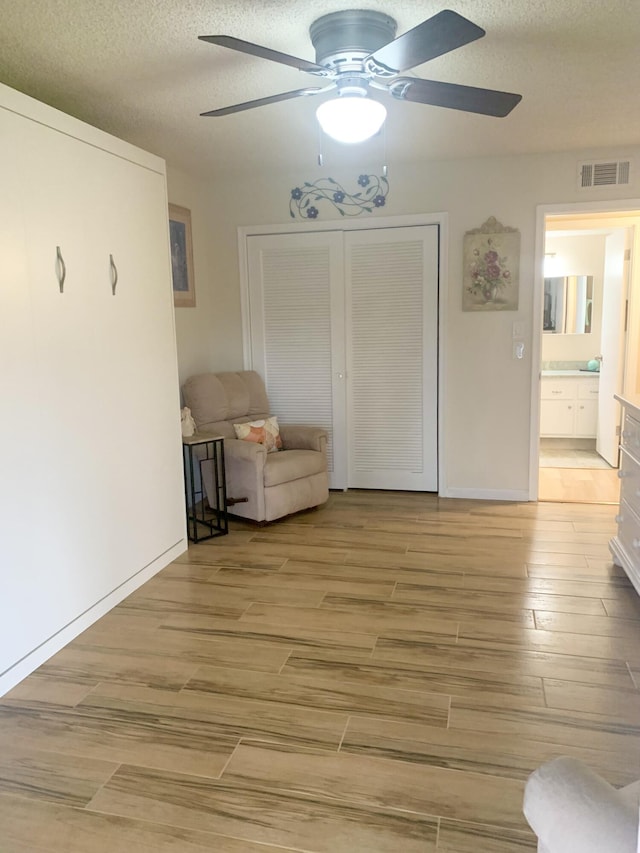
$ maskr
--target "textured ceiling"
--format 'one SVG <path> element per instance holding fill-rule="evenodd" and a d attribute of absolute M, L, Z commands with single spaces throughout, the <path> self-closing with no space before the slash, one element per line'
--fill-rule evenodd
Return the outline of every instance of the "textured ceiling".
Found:
<path fill-rule="evenodd" d="M 282 66 L 199 41 L 197 35 L 225 33 L 314 61 L 315 57 L 307 31 L 313 19 L 344 8 L 372 8 L 395 17 L 399 35 L 444 8 L 452 8 L 488 31 L 484 38 L 414 69 L 415 76 L 522 93 L 523 101 L 507 118 L 497 119 L 411 103 L 390 102 L 385 141 L 377 138 L 356 151 L 324 141 L 325 155 L 330 159 L 384 158 L 389 162 L 640 145 L 640 2 L 631 0 L 460 0 L 448 6 L 429 0 L 367 0 L 353 4 L 329 0 L 46 0 L 4 1 L 0 27 L 0 81 L 165 157 L 170 163 L 196 174 L 209 175 L 309 167 L 315 160 L 320 142 L 314 114 L 319 99 L 298 99 L 220 118 L 200 118 L 201 111 L 315 84 L 316 78 Z"/>

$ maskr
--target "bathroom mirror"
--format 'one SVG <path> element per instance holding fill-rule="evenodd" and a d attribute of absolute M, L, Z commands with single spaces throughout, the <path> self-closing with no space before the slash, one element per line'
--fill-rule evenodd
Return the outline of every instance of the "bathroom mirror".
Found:
<path fill-rule="evenodd" d="M 543 328 L 544 333 L 563 334 L 589 334 L 592 328 L 593 290 L 593 277 L 584 275 L 574 275 L 572 276 L 544 278 L 544 289 Z"/>

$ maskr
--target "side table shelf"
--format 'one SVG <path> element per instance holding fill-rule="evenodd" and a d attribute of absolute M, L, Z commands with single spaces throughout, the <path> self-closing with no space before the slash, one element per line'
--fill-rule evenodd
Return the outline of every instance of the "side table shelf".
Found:
<path fill-rule="evenodd" d="M 224 452 L 224 440 L 222 436 L 196 433 L 192 436 L 182 436 L 185 486 L 185 499 L 188 539 L 195 543 L 228 533 L 227 503 Z M 202 470 L 203 464 L 211 465 L 214 494 L 206 496 L 209 501 L 206 509 L 205 491 Z M 196 470 L 199 476 L 196 483 Z"/>

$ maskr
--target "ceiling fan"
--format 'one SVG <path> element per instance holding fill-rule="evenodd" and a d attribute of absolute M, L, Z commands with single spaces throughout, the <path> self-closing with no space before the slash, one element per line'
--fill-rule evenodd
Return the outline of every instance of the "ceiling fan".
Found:
<path fill-rule="evenodd" d="M 503 118 L 520 102 L 522 95 L 493 90 L 399 75 L 427 61 L 463 46 L 486 35 L 483 29 L 454 11 L 444 10 L 396 38 L 396 21 L 386 14 L 369 10 L 344 10 L 322 16 L 311 24 L 309 32 L 316 54 L 315 63 L 228 35 L 199 36 L 201 40 L 292 67 L 323 79 L 327 85 L 299 89 L 204 112 L 202 116 L 222 116 L 293 98 L 322 94 L 337 90 L 339 97 L 326 102 L 318 109 L 318 119 L 326 131 L 321 111 L 326 107 L 343 111 L 342 122 L 353 118 L 353 109 L 363 105 L 377 113 L 377 127 L 362 138 L 367 138 L 377 132 L 384 121 L 386 111 L 380 102 L 368 96 L 371 88 L 398 99 Z"/>

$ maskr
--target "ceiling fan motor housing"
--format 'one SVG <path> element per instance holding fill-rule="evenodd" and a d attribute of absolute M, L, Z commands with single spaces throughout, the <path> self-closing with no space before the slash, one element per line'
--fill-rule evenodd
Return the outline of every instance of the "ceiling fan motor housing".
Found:
<path fill-rule="evenodd" d="M 309 30 L 312 43 L 316 51 L 316 62 L 320 65 L 333 67 L 337 70 L 362 68 L 362 60 L 395 38 L 397 27 L 396 21 L 388 15 L 370 10 L 344 10 L 323 16 L 312 23 Z"/>

